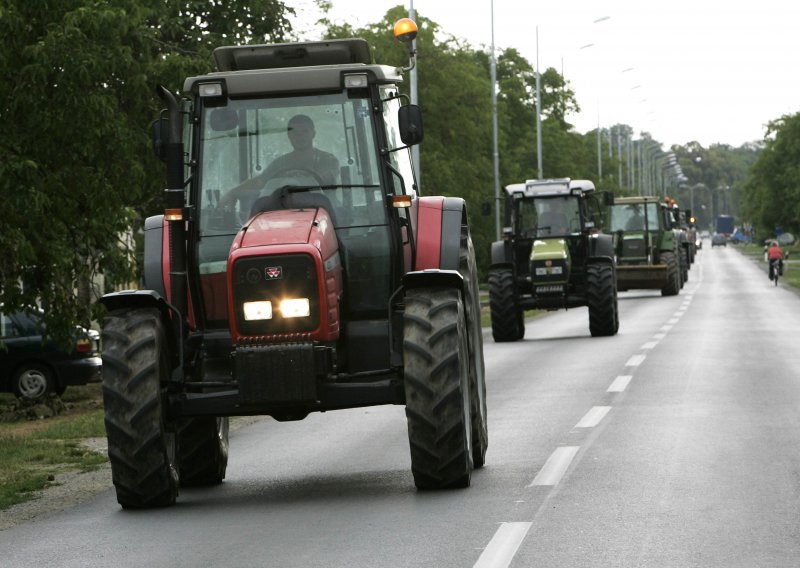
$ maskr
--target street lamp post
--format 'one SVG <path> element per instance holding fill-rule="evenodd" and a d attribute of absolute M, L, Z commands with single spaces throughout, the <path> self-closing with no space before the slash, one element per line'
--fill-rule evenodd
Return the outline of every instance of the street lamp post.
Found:
<path fill-rule="evenodd" d="M 541 96 L 539 58 L 539 45 L 538 26 L 536 26 L 536 73 L 535 77 L 536 93 L 536 115 L 537 137 L 537 161 L 538 179 L 543 179 L 542 146 L 541 106 Z"/>
<path fill-rule="evenodd" d="M 492 122 L 493 124 L 493 166 L 494 176 L 495 218 L 496 240 L 500 241 L 500 190 L 499 167 L 498 128 L 497 103 L 496 90 L 496 61 L 494 35 L 494 11 L 493 7 L 494 1 L 491 0 L 491 65 L 490 69 L 491 79 Z"/>
<path fill-rule="evenodd" d="M 417 65 L 414 65 L 410 72 L 410 100 L 412 104 L 418 104 Z M 411 149 L 413 166 L 415 170 L 417 185 L 421 188 L 421 173 L 419 149 L 419 145 L 414 145 Z M 416 18 L 413 0 L 410 0 L 409 17 L 412 21 Z M 411 45 L 412 52 L 416 54 L 416 39 L 413 39 Z"/>

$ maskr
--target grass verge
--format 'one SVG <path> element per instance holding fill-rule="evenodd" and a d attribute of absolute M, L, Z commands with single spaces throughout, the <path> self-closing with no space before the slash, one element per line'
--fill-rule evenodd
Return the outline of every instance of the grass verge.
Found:
<path fill-rule="evenodd" d="M 56 474 L 73 471 L 89 471 L 107 462 L 107 456 L 84 447 L 81 443 L 84 438 L 105 437 L 102 406 L 96 407 L 101 386 L 95 385 L 68 388 L 62 398 L 68 409 L 58 416 L 41 420 L 0 423 L 0 510 L 34 498 L 35 492 L 53 485 Z M 0 406 L 13 402 L 13 396 L 4 394 L 0 398 Z"/>

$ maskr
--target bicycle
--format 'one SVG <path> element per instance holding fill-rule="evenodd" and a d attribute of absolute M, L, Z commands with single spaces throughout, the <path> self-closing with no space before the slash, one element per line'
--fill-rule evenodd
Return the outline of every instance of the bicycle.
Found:
<path fill-rule="evenodd" d="M 770 280 L 774 281 L 774 285 L 777 286 L 779 277 L 783 272 L 783 263 L 782 259 L 770 259 L 769 262 L 769 276 Z"/>

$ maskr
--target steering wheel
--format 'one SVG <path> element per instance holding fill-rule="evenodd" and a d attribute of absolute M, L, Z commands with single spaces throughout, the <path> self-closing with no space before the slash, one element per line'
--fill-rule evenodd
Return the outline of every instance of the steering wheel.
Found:
<path fill-rule="evenodd" d="M 326 185 L 320 176 L 320 175 L 313 170 L 305 167 L 291 166 L 293 167 L 288 167 L 282 168 L 272 173 L 269 177 L 265 178 L 262 189 L 266 187 L 267 183 L 273 179 L 281 177 L 299 177 L 296 175 L 291 175 L 289 174 L 298 174 L 309 176 L 312 178 L 321 186 Z"/>
<path fill-rule="evenodd" d="M 312 169 L 299 166 L 292 166 L 279 169 L 260 181 L 260 186 L 242 188 L 235 199 L 240 201 L 242 209 L 238 213 L 231 209 L 218 211 L 212 224 L 218 227 L 240 225 L 246 221 L 246 212 L 251 211 L 254 203 L 269 196 L 260 196 L 271 180 L 282 177 L 292 177 L 301 181 L 305 178 L 310 178 L 320 186 L 324 185 L 322 178 Z M 288 188 L 296 184 L 283 184 L 275 190 L 280 192 L 277 196 L 282 207 L 286 207 L 286 199 L 288 195 Z M 260 176 L 255 176 L 250 180 L 255 180 Z M 303 185 L 299 183 L 295 185 Z"/>

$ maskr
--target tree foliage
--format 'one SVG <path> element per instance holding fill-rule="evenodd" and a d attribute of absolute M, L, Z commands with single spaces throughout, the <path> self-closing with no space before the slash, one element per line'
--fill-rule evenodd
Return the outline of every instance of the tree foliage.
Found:
<path fill-rule="evenodd" d="M 163 171 L 149 149 L 149 126 L 159 110 L 153 87 L 160 82 L 176 89 L 186 75 L 211 70 L 211 50 L 222 43 L 282 40 L 290 29 L 287 8 L 278 0 L 36 0 L 0 0 L 0 78 L 0 117 L 5 127 L 0 132 L 0 250 L 0 302 L 8 309 L 39 304 L 48 308 L 46 320 L 53 335 L 65 335 L 75 322 L 88 323 L 92 318 L 92 304 L 87 294 L 75 294 L 102 274 L 112 285 L 136 280 L 129 242 L 122 237 L 139 227 L 144 216 L 157 212 L 162 202 Z"/>
<path fill-rule="evenodd" d="M 797 181 L 800 177 L 800 114 L 782 116 L 768 125 L 765 147 L 750 170 L 743 191 L 743 208 L 761 230 L 764 237 L 773 236 L 774 228 L 779 227 L 797 234 L 800 230 L 800 188 Z"/>

